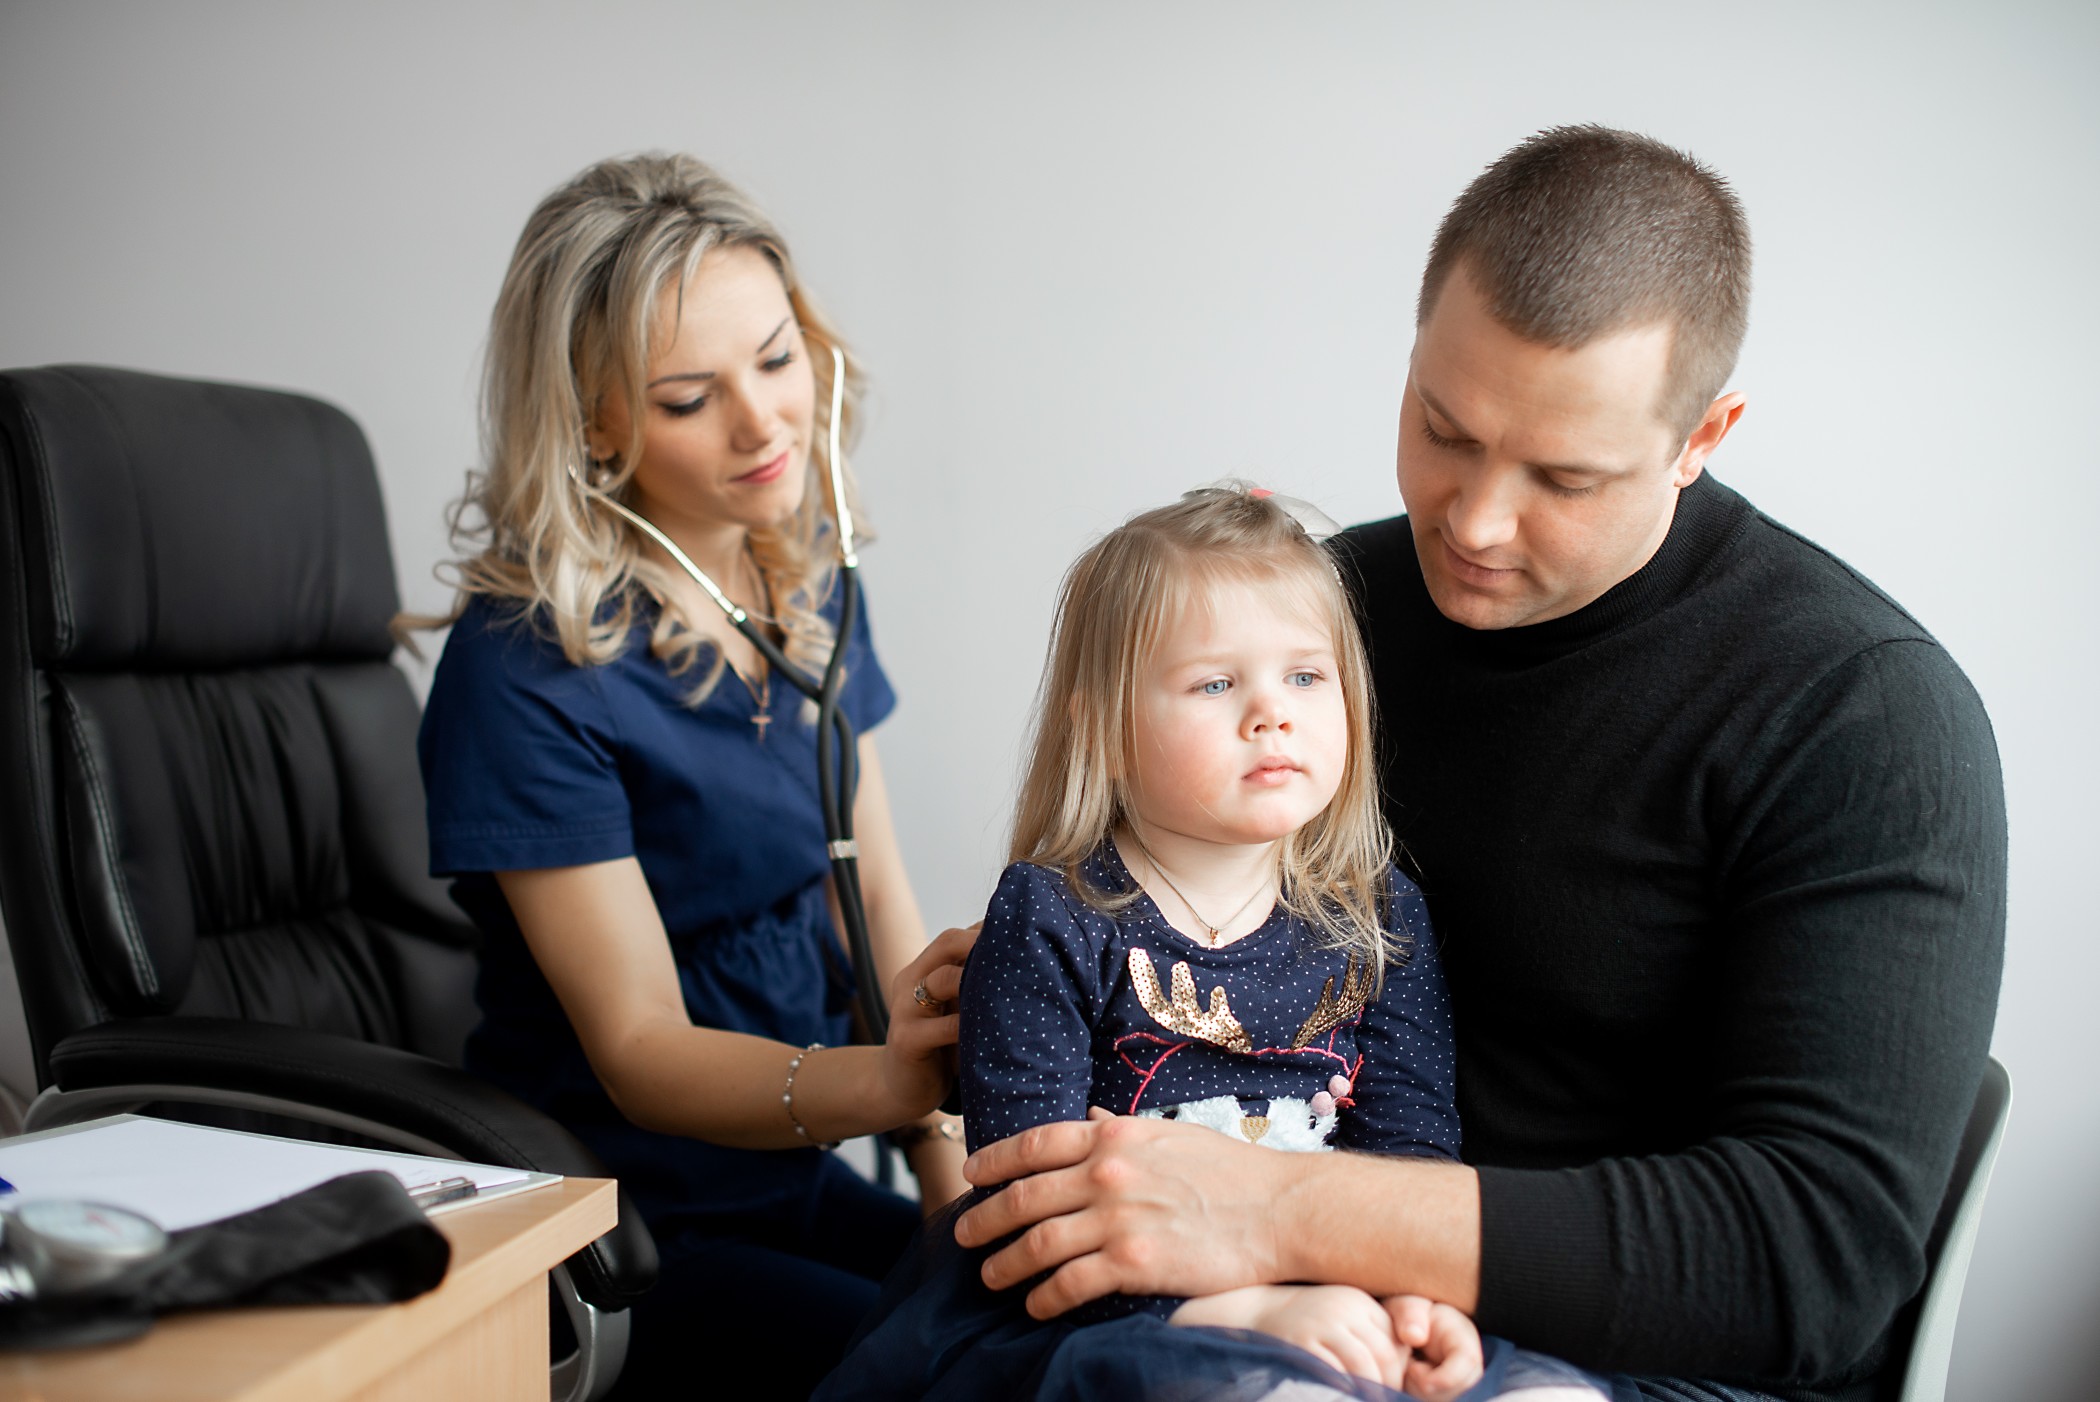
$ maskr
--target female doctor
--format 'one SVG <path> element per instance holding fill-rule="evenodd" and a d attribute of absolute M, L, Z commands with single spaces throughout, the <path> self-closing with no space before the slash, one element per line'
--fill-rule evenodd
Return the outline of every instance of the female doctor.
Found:
<path fill-rule="evenodd" d="M 636 1307 L 621 1397 L 683 1392 L 726 1362 L 799 1398 L 831 1367 L 914 1228 L 918 1212 L 823 1151 L 835 1140 L 897 1130 L 929 1209 L 962 1192 L 960 1134 L 940 1116 L 965 934 L 928 942 L 894 835 L 872 731 L 895 704 L 862 614 L 846 640 L 842 707 L 860 738 L 855 819 L 872 952 L 890 1003 L 886 1044 L 847 1047 L 851 973 L 841 945 L 818 802 L 813 711 L 664 552 L 600 501 L 610 495 L 660 528 L 806 671 L 823 671 L 838 618 L 836 525 L 823 461 L 837 336 L 799 285 L 781 236 L 741 193 L 692 157 L 655 154 L 598 163 L 541 201 L 518 242 L 493 315 L 484 386 L 484 463 L 453 516 L 460 593 L 420 733 L 433 863 L 486 936 L 467 1068 L 548 1112 L 595 1150 L 637 1201 L 663 1256 L 660 1285 Z"/>

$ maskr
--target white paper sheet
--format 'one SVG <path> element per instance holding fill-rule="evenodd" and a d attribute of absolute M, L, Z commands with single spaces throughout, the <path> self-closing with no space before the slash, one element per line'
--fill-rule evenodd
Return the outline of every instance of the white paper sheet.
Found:
<path fill-rule="evenodd" d="M 26 1138 L 0 1141 L 0 1175 L 23 1197 L 62 1197 L 103 1202 L 142 1213 L 170 1232 L 243 1212 L 283 1199 L 341 1174 L 371 1169 L 389 1171 L 409 1189 L 450 1177 L 472 1177 L 478 1193 L 458 1206 L 555 1179 L 521 1170 L 410 1155 L 276 1138 L 127 1115 Z"/>

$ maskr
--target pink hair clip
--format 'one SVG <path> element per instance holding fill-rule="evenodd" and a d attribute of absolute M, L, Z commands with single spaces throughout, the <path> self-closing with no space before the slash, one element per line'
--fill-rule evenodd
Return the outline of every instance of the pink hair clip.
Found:
<path fill-rule="evenodd" d="M 1310 539 L 1318 544 L 1342 532 L 1342 526 L 1311 502 L 1236 479 L 1229 479 L 1205 490 L 1240 491 L 1258 500 L 1267 500 L 1280 508 L 1295 521 Z"/>
<path fill-rule="evenodd" d="M 1319 543 L 1341 533 L 1341 525 L 1312 503 L 1237 479 L 1227 479 L 1184 493 L 1185 498 L 1204 493 L 1240 493 L 1253 498 L 1272 502 L 1292 518 L 1312 541 Z"/>

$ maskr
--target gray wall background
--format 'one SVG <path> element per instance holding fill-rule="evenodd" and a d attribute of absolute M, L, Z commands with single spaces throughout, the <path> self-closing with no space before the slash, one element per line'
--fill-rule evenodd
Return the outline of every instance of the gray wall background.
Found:
<path fill-rule="evenodd" d="M 935 922 L 973 919 L 988 892 L 1057 575 L 1091 534 L 1200 480 L 1245 473 L 1358 520 L 1399 510 L 1389 468 L 1415 279 L 1440 210 L 1484 163 L 1539 126 L 1586 119 L 1641 129 L 1693 150 L 1731 176 L 1750 208 L 1760 256 L 1752 333 L 1737 381 L 1751 409 L 1713 469 L 1769 511 L 1864 569 L 1936 631 L 1980 686 L 2003 745 L 2013 832 L 2012 933 L 1997 1044 L 2018 1096 L 1963 1315 L 1952 1389 L 1959 1399 L 2089 1394 L 2100 1286 L 2100 1125 L 2094 865 L 2096 473 L 2091 439 L 2100 11 L 2088 4 L 1459 5 L 735 4 L 10 4 L 0 24 L 0 365 L 82 360 L 295 387 L 343 404 L 369 432 L 384 478 L 404 599 L 440 608 L 441 513 L 474 456 L 474 381 L 485 319 L 516 229 L 539 194 L 597 156 L 655 146 L 693 149 L 751 187 L 787 228 L 802 265 L 878 377 L 872 428 L 858 461 L 882 538 L 867 561 L 878 636 L 906 702 L 882 737 L 914 879 Z M 0 1076 L 29 1089 L 16 1013 L 7 1011 Z"/>

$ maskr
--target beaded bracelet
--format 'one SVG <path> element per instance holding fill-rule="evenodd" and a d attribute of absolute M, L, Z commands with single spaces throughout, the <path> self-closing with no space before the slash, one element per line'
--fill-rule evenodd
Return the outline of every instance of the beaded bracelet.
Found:
<path fill-rule="evenodd" d="M 793 1105 L 793 1091 L 796 1077 L 804 1060 L 809 1053 L 824 1047 L 821 1042 L 813 1042 L 795 1055 L 788 1065 L 782 1100 L 785 1111 L 797 1135 L 806 1143 L 824 1150 L 836 1149 L 838 1143 L 814 1141 L 795 1113 Z"/>

